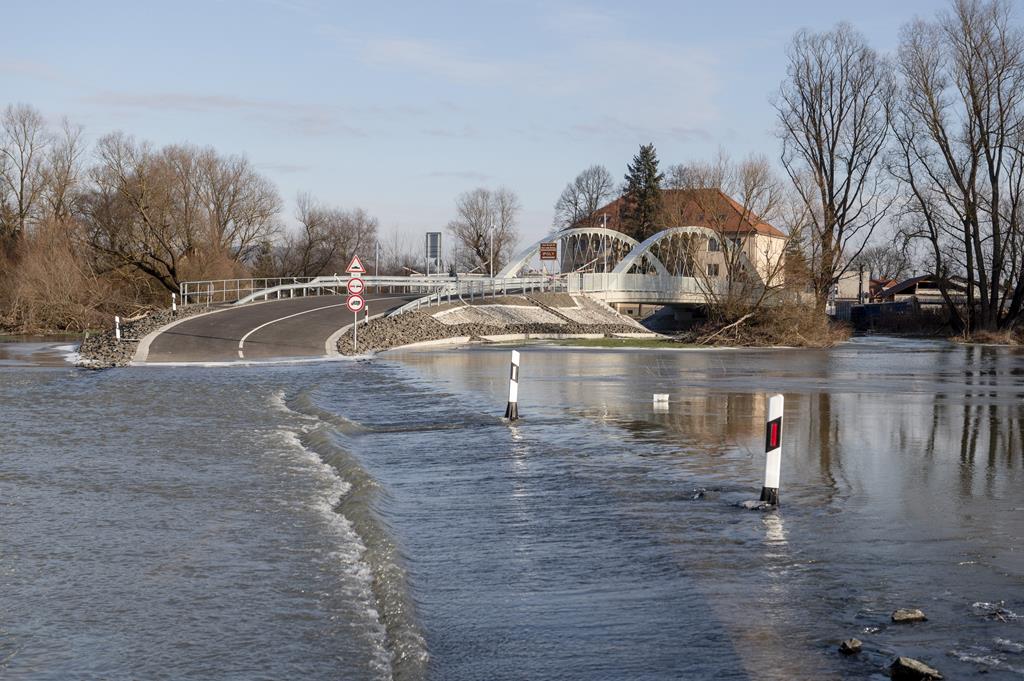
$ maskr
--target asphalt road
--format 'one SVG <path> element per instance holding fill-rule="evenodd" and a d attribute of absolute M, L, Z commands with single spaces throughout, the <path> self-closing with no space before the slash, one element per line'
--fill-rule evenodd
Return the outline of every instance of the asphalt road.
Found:
<path fill-rule="evenodd" d="M 149 363 L 172 362 L 214 362 L 318 357 L 325 356 L 325 344 L 330 335 L 352 322 L 353 314 L 346 308 L 344 296 L 313 296 L 250 304 L 188 319 L 158 335 L 151 344 L 145 361 Z M 381 294 L 363 295 L 372 316 L 400 306 L 416 297 Z"/>

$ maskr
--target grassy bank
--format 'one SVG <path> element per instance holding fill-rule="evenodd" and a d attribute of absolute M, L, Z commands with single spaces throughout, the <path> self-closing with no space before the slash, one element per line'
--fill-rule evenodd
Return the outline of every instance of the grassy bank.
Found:
<path fill-rule="evenodd" d="M 698 346 L 668 339 L 640 338 L 611 338 L 545 340 L 531 341 L 539 344 L 572 347 L 599 348 L 638 348 L 661 349 L 676 349 L 693 348 Z"/>

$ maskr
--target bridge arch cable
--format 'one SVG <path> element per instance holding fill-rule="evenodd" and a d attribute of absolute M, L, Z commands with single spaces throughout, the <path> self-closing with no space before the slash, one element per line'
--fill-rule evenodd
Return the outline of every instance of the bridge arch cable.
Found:
<path fill-rule="evenodd" d="M 728 237 L 707 227 L 691 225 L 668 228 L 656 233 L 637 245 L 611 271 L 616 274 L 642 273 L 645 261 L 656 260 L 665 268 L 664 274 L 673 276 L 694 277 L 697 269 L 721 259 L 720 253 L 722 249 L 739 248 L 737 243 L 728 241 Z M 762 277 L 745 252 L 741 250 L 736 252 L 738 264 L 743 271 L 762 281 Z"/>
<path fill-rule="evenodd" d="M 573 228 L 554 232 L 528 246 L 514 256 L 502 270 L 496 274 L 496 278 L 515 278 L 538 254 L 542 243 L 559 241 L 559 256 L 562 272 L 584 271 L 593 272 L 611 272 L 641 244 L 635 239 L 617 230 L 596 227 L 592 228 Z M 669 270 L 652 254 L 644 254 L 638 261 L 643 270 L 667 276 Z"/>

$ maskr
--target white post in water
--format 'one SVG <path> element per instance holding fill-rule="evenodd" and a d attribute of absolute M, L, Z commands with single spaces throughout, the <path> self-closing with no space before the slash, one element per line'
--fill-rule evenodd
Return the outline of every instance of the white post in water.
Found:
<path fill-rule="evenodd" d="M 354 310 L 353 314 L 354 318 L 353 327 L 353 354 L 357 354 L 358 342 L 358 312 Z"/>
<path fill-rule="evenodd" d="M 177 308 L 176 298 L 176 294 L 172 292 L 172 313 L 176 314 Z"/>
<path fill-rule="evenodd" d="M 117 341 L 121 341 L 121 334 L 120 321 L 119 316 L 115 316 L 115 336 Z"/>
<path fill-rule="evenodd" d="M 783 395 L 777 394 L 769 398 L 765 440 L 766 456 L 766 464 L 764 485 L 761 492 L 760 501 L 773 505 L 779 505 L 779 489 L 781 462 L 784 401 Z"/>
<path fill-rule="evenodd" d="M 505 414 L 505 417 L 511 421 L 517 420 L 519 416 L 518 411 L 518 387 L 520 358 L 520 354 L 517 350 L 513 350 L 511 364 L 508 402 Z"/>

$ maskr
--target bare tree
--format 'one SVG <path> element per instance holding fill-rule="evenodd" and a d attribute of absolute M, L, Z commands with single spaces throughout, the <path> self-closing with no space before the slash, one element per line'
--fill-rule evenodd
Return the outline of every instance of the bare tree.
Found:
<path fill-rule="evenodd" d="M 48 218 L 58 221 L 68 220 L 76 211 L 75 206 L 80 188 L 82 170 L 81 165 L 84 148 L 82 141 L 82 128 L 63 119 L 60 137 L 53 138 L 43 161 L 43 198 Z"/>
<path fill-rule="evenodd" d="M 157 151 L 119 132 L 102 138 L 97 146 L 98 165 L 91 172 L 93 188 L 83 204 L 89 242 L 107 268 L 136 267 L 170 291 L 177 291 L 179 283 L 188 276 L 205 276 L 222 262 L 229 268 L 238 268 L 258 253 L 260 244 L 274 237 L 278 229 L 276 216 L 280 203 L 275 189 L 243 160 L 188 146 L 169 146 Z"/>
<path fill-rule="evenodd" d="M 684 237 L 677 245 L 667 238 L 658 245 L 661 249 L 677 247 L 682 251 L 678 254 L 659 252 L 662 260 L 671 262 L 681 255 L 687 259 L 687 272 L 696 278 L 707 295 L 711 315 L 721 321 L 730 322 L 753 315 L 781 291 L 785 282 L 785 256 L 788 238 L 768 223 L 779 214 L 784 197 L 782 185 L 766 158 L 753 156 L 736 164 L 722 151 L 713 161 L 675 165 L 670 170 L 676 191 L 665 204 L 666 222 L 679 226 L 696 225 L 708 227 L 715 237 Z"/>
<path fill-rule="evenodd" d="M 44 186 L 44 158 L 49 139 L 43 117 L 37 110 L 25 104 L 8 105 L 0 118 L 0 241 L 16 238 L 24 232 L 38 205 Z"/>
<path fill-rule="evenodd" d="M 423 259 L 415 244 L 411 242 L 407 234 L 394 226 L 381 242 L 381 255 L 380 270 L 382 274 L 406 275 L 423 269 Z"/>
<path fill-rule="evenodd" d="M 903 279 L 912 269 L 912 260 L 907 241 L 903 239 L 891 244 L 878 244 L 864 248 L 850 267 L 854 269 L 861 269 L 872 277 L 878 279 Z"/>
<path fill-rule="evenodd" d="M 447 228 L 455 240 L 455 265 L 464 271 L 475 271 L 489 275 L 491 268 L 496 274 L 509 257 L 518 240 L 517 219 L 520 206 L 517 196 L 508 188 L 489 189 L 477 188 L 459 196 L 456 202 L 457 217 L 447 224 Z"/>
<path fill-rule="evenodd" d="M 775 102 L 780 124 L 779 133 L 783 143 L 782 163 L 807 210 L 810 276 L 818 308 L 823 310 L 834 285 L 863 248 L 875 227 L 884 219 L 892 200 L 882 161 L 892 115 L 895 82 L 890 64 L 876 53 L 850 25 L 842 23 L 827 33 L 798 32 L 789 46 L 787 75 Z"/>
<path fill-rule="evenodd" d="M 296 200 L 297 209 L 296 218 L 300 224 L 299 232 L 286 237 L 280 250 L 278 272 L 286 276 L 315 276 L 342 272 L 352 255 L 363 248 L 372 248 L 376 241 L 378 221 L 361 208 L 349 211 L 323 204 L 306 193 L 300 193 Z"/>
<path fill-rule="evenodd" d="M 1024 190 L 1024 35 L 1014 20 L 1012 3 L 1005 0 L 955 0 L 952 9 L 931 22 L 919 20 L 904 27 L 899 52 L 899 67 L 903 83 L 900 113 L 894 125 L 898 147 L 892 167 L 906 193 L 900 220 L 929 245 L 929 258 L 954 324 L 969 331 L 1007 329 L 1019 323 L 1024 302 L 1024 227 L 1022 221 Z M 963 276 L 967 284 L 955 287 L 951 277 Z"/>
<path fill-rule="evenodd" d="M 212 148 L 200 149 L 189 148 L 188 152 L 195 158 L 195 192 L 205 211 L 204 219 L 210 235 L 210 246 L 234 261 L 247 263 L 256 252 L 261 241 L 278 232 L 277 216 L 281 208 L 281 201 L 274 185 L 255 170 L 246 158 L 237 156 L 220 157 Z"/>
<path fill-rule="evenodd" d="M 616 194 L 615 183 L 610 172 L 603 165 L 593 165 L 583 171 L 571 182 L 567 184 L 555 205 L 554 227 L 562 229 L 578 226 L 595 226 L 598 219 L 596 211 Z"/>

